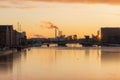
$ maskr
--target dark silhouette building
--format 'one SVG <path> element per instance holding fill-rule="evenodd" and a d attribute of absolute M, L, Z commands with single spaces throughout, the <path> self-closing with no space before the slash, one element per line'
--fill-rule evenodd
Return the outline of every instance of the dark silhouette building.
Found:
<path fill-rule="evenodd" d="M 111 27 L 107 28 L 101 28 L 101 39 L 102 43 L 115 44 L 120 44 L 120 28 L 114 28 Z"/>
<path fill-rule="evenodd" d="M 13 30 L 12 37 L 13 38 L 12 43 L 13 41 L 12 47 L 16 47 L 19 46 L 19 41 L 20 33 L 15 30 Z"/>
<path fill-rule="evenodd" d="M 13 25 L 0 25 L 0 48 L 11 48 L 19 46 L 21 43 L 21 45 L 25 45 L 26 43 L 26 38 L 27 40 L 26 33 L 24 32 L 19 32 L 13 29 Z"/>
<path fill-rule="evenodd" d="M 12 37 L 13 25 L 0 25 L 0 47 L 11 47 L 12 45 Z"/>

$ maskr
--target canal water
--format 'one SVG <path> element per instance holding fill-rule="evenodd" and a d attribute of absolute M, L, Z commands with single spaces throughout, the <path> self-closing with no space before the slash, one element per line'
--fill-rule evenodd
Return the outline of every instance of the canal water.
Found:
<path fill-rule="evenodd" d="M 18 52 L 8 56 L 4 57 L 0 57 L 0 80 L 120 80 L 120 47 L 83 47 L 76 45 L 69 45 L 69 47 L 53 47 L 55 46 L 47 47 L 46 46 L 40 47 L 34 47 L 30 49 L 26 49 L 21 52 Z"/>

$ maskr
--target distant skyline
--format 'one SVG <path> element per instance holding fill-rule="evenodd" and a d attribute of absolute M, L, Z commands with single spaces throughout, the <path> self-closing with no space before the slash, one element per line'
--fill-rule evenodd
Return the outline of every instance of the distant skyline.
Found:
<path fill-rule="evenodd" d="M 27 35 L 30 37 L 36 36 L 37 37 L 54 37 L 54 30 L 52 29 L 40 27 L 43 22 L 50 22 L 52 23 L 59 28 L 60 31 L 63 31 L 63 34 L 68 35 L 72 35 L 77 34 L 79 38 L 84 36 L 85 35 L 97 34 L 97 31 L 102 27 L 119 27 L 120 25 L 120 1 L 116 0 L 0 0 L 0 25 L 6 24 L 13 25 L 15 29 L 18 29 L 17 23 L 19 22 L 21 25 L 22 30 L 27 32 Z"/>

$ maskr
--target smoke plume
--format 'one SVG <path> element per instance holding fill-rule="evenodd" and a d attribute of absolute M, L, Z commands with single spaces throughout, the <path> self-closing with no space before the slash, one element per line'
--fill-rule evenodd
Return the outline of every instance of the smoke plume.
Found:
<path fill-rule="evenodd" d="M 41 22 L 40 28 L 41 27 L 49 29 L 58 29 L 57 25 L 56 27 L 52 22 Z"/>
<path fill-rule="evenodd" d="M 33 35 L 33 37 L 38 38 L 45 38 L 43 37 L 45 36 L 41 35 L 35 34 L 37 35 Z"/>

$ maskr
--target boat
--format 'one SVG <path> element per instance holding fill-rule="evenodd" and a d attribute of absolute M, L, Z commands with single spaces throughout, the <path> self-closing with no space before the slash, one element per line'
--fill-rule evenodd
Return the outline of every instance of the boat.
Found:
<path fill-rule="evenodd" d="M 43 45 L 40 43 L 36 43 L 31 46 L 35 47 L 41 47 Z"/>

